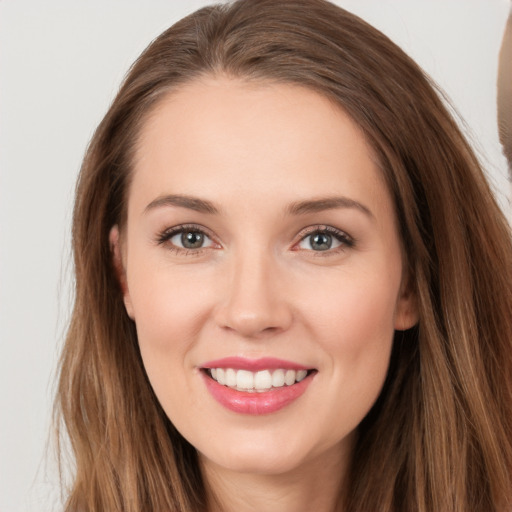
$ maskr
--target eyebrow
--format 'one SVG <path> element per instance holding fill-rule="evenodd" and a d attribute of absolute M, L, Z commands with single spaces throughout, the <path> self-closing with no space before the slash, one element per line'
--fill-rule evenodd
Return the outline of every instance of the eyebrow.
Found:
<path fill-rule="evenodd" d="M 354 200 L 344 197 L 337 197 L 328 197 L 311 200 L 300 201 L 290 204 L 287 209 L 287 213 L 293 215 L 301 215 L 322 212 L 322 211 L 343 208 L 356 209 L 373 219 L 375 218 L 370 209 L 364 205 Z"/>
<path fill-rule="evenodd" d="M 370 209 L 358 202 L 349 198 L 335 196 L 337 197 L 328 197 L 311 200 L 300 201 L 291 203 L 286 209 L 286 213 L 290 215 L 302 215 L 320 212 L 333 209 L 346 208 L 357 209 L 373 219 L 374 216 Z M 214 204 L 207 200 L 185 195 L 172 194 L 158 197 L 146 206 L 144 213 L 160 207 L 172 206 L 190 209 L 200 213 L 211 214 L 218 214 L 219 210 Z"/>
<path fill-rule="evenodd" d="M 209 201 L 185 195 L 166 195 L 157 198 L 147 205 L 144 211 L 144 213 L 159 207 L 172 206 L 180 207 L 190 209 L 201 213 L 212 214 L 218 214 L 219 210 Z"/>

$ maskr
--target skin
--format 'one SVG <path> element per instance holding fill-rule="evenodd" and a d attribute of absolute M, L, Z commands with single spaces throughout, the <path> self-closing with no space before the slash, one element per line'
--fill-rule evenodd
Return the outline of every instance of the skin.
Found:
<path fill-rule="evenodd" d="M 158 399 L 178 430 L 197 448 L 210 493 L 212 510 L 323 511 L 334 510 L 353 446 L 356 428 L 378 397 L 387 372 L 394 331 L 411 327 L 417 320 L 415 301 L 403 276 L 402 250 L 392 201 L 375 160 L 357 125 L 340 109 L 316 93 L 298 86 L 249 82 L 222 77 L 206 77 L 169 94 L 150 115 L 141 132 L 128 201 L 127 223 L 121 234 L 115 225 L 110 236 L 122 283 L 127 314 L 135 321 L 144 365 Z M 224 408 L 208 394 L 200 368 L 206 361 L 230 356 L 273 357 L 294 361 L 317 371 L 305 393 L 285 408 L 271 414 L 257 416 L 236 413 Z M 162 232 L 183 224 L 207 232 L 203 248 L 180 249 L 180 234 L 162 240 Z M 169 194 L 193 197 L 210 202 L 216 214 L 160 200 Z M 312 243 L 311 233 L 331 226 L 343 234 L 339 241 L 333 236 L 331 249 L 321 251 Z M 334 206 L 310 202 L 333 197 L 345 199 Z M 309 202 L 309 208 L 296 208 L 300 202 Z"/>

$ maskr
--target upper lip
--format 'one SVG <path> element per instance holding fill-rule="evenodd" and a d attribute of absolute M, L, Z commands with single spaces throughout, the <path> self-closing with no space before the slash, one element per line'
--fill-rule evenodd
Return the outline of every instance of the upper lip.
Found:
<path fill-rule="evenodd" d="M 229 368 L 245 370 L 254 372 L 264 370 L 281 369 L 304 370 L 309 370 L 313 368 L 291 361 L 269 357 L 254 359 L 242 357 L 228 357 L 206 362 L 200 365 L 200 368 L 206 369 L 217 368 Z"/>

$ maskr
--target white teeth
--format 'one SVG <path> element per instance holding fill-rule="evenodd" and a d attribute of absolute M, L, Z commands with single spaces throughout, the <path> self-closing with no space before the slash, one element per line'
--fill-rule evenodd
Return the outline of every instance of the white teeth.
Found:
<path fill-rule="evenodd" d="M 273 387 L 282 387 L 285 383 L 285 374 L 284 370 L 278 369 L 280 370 L 275 370 L 272 376 L 272 383 Z"/>
<path fill-rule="evenodd" d="M 260 371 L 255 374 L 254 381 L 254 386 L 257 391 L 263 390 L 269 390 L 272 386 L 272 376 L 268 370 L 263 370 L 265 371 Z"/>
<path fill-rule="evenodd" d="M 299 370 L 298 372 L 297 370 L 296 381 L 299 382 L 304 379 L 307 375 L 307 370 Z"/>
<path fill-rule="evenodd" d="M 285 383 L 288 387 L 289 386 L 295 383 L 296 377 L 296 371 L 292 370 L 287 370 L 285 374 Z"/>
<path fill-rule="evenodd" d="M 271 370 L 264 370 L 256 372 L 252 372 L 247 370 L 237 370 L 230 368 L 211 368 L 209 372 L 212 378 L 220 384 L 238 390 L 252 392 L 261 392 L 270 390 L 272 387 L 277 388 L 285 386 L 290 386 L 303 380 L 307 375 L 307 370 L 277 369 L 272 372 Z"/>
<path fill-rule="evenodd" d="M 217 376 L 216 379 L 219 384 L 226 385 L 225 372 L 225 370 L 221 368 L 218 368 L 216 372 Z"/>
<path fill-rule="evenodd" d="M 237 373 L 232 369 L 226 369 L 225 372 L 225 385 L 226 385 L 230 387 L 236 387 L 237 385 Z"/>
<path fill-rule="evenodd" d="M 238 370 L 236 373 L 236 386 L 238 389 L 249 390 L 254 388 L 254 376 L 252 372 L 244 370 Z"/>

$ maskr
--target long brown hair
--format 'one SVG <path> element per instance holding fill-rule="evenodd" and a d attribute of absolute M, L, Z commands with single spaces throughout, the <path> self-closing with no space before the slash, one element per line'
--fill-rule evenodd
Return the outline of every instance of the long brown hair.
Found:
<path fill-rule="evenodd" d="M 379 399 L 360 426 L 345 499 L 347 512 L 506 511 L 512 504 L 512 246 L 510 230 L 491 193 L 477 160 L 432 84 L 419 67 L 383 34 L 349 13 L 323 0 L 240 0 L 230 4 L 205 8 L 182 20 L 158 37 L 136 61 L 89 145 L 78 180 L 73 223 L 73 241 L 76 282 L 75 306 L 63 353 L 56 409 L 61 433 L 66 429 L 76 463 L 66 511 L 193 511 L 208 508 L 195 450 L 174 428 L 155 398 L 141 362 L 134 325 L 125 312 L 108 242 L 111 226 L 124 223 L 132 157 L 142 123 L 163 96 L 200 76 L 221 74 L 251 80 L 298 84 L 331 99 L 358 123 L 376 154 L 395 203 L 407 263 L 415 284 L 420 318 L 418 327 L 396 335 L 388 377 Z"/>

